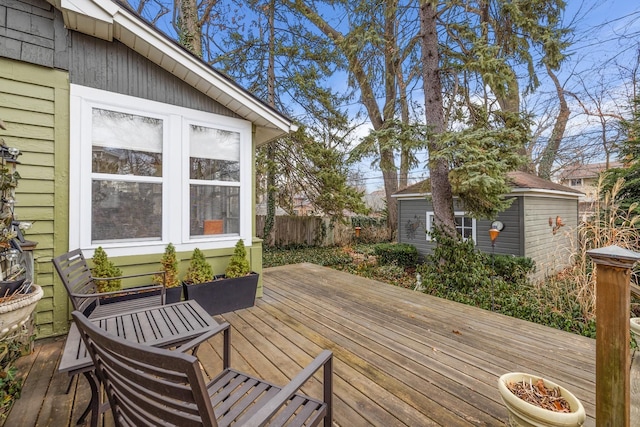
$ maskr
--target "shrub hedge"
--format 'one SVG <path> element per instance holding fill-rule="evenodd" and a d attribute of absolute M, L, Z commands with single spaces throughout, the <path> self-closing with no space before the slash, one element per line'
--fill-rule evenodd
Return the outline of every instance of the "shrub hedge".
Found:
<path fill-rule="evenodd" d="M 395 265 L 403 267 L 408 267 L 412 268 L 415 267 L 418 261 L 418 252 L 414 245 L 405 244 L 381 243 L 374 246 L 374 252 L 378 259 L 378 263 L 382 265 Z"/>

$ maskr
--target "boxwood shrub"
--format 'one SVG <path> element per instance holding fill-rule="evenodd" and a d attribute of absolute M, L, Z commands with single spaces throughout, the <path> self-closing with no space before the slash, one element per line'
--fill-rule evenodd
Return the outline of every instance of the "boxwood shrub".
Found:
<path fill-rule="evenodd" d="M 389 265 L 394 264 L 403 267 L 415 267 L 418 262 L 418 253 L 415 246 L 408 244 L 402 244 L 383 243 L 375 245 L 375 255 L 377 256 L 379 265 Z"/>

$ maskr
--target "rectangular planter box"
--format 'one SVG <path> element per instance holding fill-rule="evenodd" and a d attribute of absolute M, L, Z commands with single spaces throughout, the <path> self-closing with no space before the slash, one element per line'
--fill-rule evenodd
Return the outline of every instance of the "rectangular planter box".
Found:
<path fill-rule="evenodd" d="M 191 284 L 183 283 L 184 289 L 185 299 L 190 300 L 194 300 L 204 308 L 210 315 L 214 315 L 226 313 L 245 308 L 252 307 L 255 303 L 256 292 L 259 275 L 258 273 L 251 273 L 249 275 L 237 278 L 216 278 L 212 281 L 198 284 Z"/>
<path fill-rule="evenodd" d="M 165 296 L 166 304 L 176 303 L 181 301 L 182 299 L 183 288 L 182 286 L 179 286 L 175 287 L 165 288 Z"/>

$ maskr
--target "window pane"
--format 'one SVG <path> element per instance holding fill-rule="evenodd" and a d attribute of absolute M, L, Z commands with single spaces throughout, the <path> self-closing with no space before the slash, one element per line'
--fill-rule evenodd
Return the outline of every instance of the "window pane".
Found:
<path fill-rule="evenodd" d="M 95 173 L 99 173 L 123 175 L 162 177 L 162 153 L 150 153 L 123 149 L 94 146 L 92 158 L 93 165 L 91 170 Z"/>
<path fill-rule="evenodd" d="M 464 228 L 462 231 L 462 237 L 465 239 L 469 239 L 473 237 L 472 232 L 472 228 Z"/>
<path fill-rule="evenodd" d="M 239 162 L 234 162 L 221 160 L 197 158 L 191 157 L 190 162 L 191 163 L 190 174 L 190 179 L 207 180 L 214 180 L 235 182 L 239 182 L 240 172 Z"/>
<path fill-rule="evenodd" d="M 238 187 L 195 185 L 190 185 L 190 192 L 191 207 L 190 218 L 190 236 L 198 236 L 216 234 L 239 234 L 240 226 L 239 215 L 240 211 L 239 196 L 240 192 Z"/>
<path fill-rule="evenodd" d="M 149 176 L 162 177 L 162 153 L 163 121 L 159 119 L 96 108 L 92 108 L 92 170 L 96 173 L 105 173 L 125 175 Z"/>
<path fill-rule="evenodd" d="M 217 180 L 224 181 L 239 182 L 240 176 L 240 169 L 239 165 L 240 157 L 240 134 L 237 132 L 228 131 L 201 126 L 191 125 L 189 130 L 190 162 L 190 178 L 202 180 Z"/>
<path fill-rule="evenodd" d="M 92 185 L 92 242 L 131 239 L 135 240 L 146 239 L 160 240 L 162 231 L 162 184 L 93 180 Z"/>

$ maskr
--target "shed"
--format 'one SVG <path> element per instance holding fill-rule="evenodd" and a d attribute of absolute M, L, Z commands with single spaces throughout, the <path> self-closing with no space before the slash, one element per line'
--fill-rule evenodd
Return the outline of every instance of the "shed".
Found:
<path fill-rule="evenodd" d="M 513 190 L 504 197 L 513 198 L 511 206 L 495 218 L 504 225 L 493 248 L 488 232 L 494 220 L 469 218 L 460 199 L 454 199 L 454 207 L 458 229 L 465 236 L 473 239 L 478 249 L 490 253 L 529 257 L 535 261 L 537 268 L 533 278 L 538 279 L 556 272 L 567 266 L 571 262 L 572 246 L 577 240 L 578 212 L 578 202 L 580 191 L 522 172 L 510 172 L 507 177 Z M 429 180 L 425 180 L 397 192 L 393 196 L 398 200 L 398 228 L 397 239 L 399 243 L 406 243 L 414 245 L 422 256 L 431 254 L 434 244 L 427 232 L 430 228 L 433 220 L 433 208 L 429 197 L 430 193 Z"/>
<path fill-rule="evenodd" d="M 35 252 L 35 281 L 44 288 L 45 296 L 38 305 L 36 319 L 39 337 L 63 334 L 68 329 L 70 305 L 64 288 L 53 272 L 51 258 L 78 247 L 89 257 L 101 245 L 112 260 L 128 274 L 158 270 L 160 258 L 168 242 L 175 245 L 183 274 L 194 247 L 201 248 L 217 272 L 222 272 L 238 239 L 244 239 L 253 271 L 262 271 L 262 241 L 255 237 L 254 148 L 296 128 L 290 119 L 267 105 L 164 35 L 121 2 L 106 0 L 3 0 L 0 8 L 0 114 L 7 128 L 0 133 L 8 145 L 22 150 L 16 209 L 17 219 L 35 222 L 27 237 L 39 243 Z M 204 226 L 215 220 L 217 227 Z"/>

